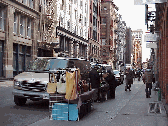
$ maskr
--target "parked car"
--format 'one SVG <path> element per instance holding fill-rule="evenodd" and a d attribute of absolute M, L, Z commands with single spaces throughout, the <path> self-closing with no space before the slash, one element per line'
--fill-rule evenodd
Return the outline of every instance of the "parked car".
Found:
<path fill-rule="evenodd" d="M 38 58 L 31 62 L 28 68 L 28 71 L 20 73 L 14 77 L 14 88 L 12 92 L 12 93 L 14 96 L 14 101 L 16 105 L 20 105 L 20 106 L 25 104 L 28 98 L 29 99 L 34 101 L 43 100 L 49 100 L 49 95 L 47 92 L 47 85 L 49 81 L 49 71 L 52 70 L 59 70 L 69 68 L 76 68 L 76 67 L 80 69 L 81 77 L 81 78 L 85 78 L 84 72 L 85 74 L 88 69 L 89 72 L 90 65 L 89 61 L 88 61 L 81 59 L 73 59 L 63 58 L 47 57 L 49 58 L 43 57 L 38 57 Z M 57 79 L 61 79 L 59 75 Z M 62 73 L 58 73 L 61 74 L 62 77 Z"/>
<path fill-rule="evenodd" d="M 124 78 L 124 74 L 122 72 L 121 74 L 119 70 L 113 70 L 114 75 L 116 79 L 119 84 L 123 84 Z"/>

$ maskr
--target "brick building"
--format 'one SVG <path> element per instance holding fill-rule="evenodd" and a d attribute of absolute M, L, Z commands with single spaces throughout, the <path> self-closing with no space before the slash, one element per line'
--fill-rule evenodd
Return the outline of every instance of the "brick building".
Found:
<path fill-rule="evenodd" d="M 100 4 L 100 0 L 90 0 L 89 5 L 89 34 L 88 32 L 89 36 L 88 34 L 89 38 L 89 51 L 88 56 L 89 54 L 89 60 L 92 62 L 96 61 L 100 61 L 100 9 L 101 5 Z"/>
<path fill-rule="evenodd" d="M 138 69 L 139 68 L 140 69 L 141 68 L 142 58 L 142 36 L 143 32 L 142 29 L 138 29 L 136 30 L 132 30 L 132 34 L 133 40 L 132 45 L 133 43 L 132 47 L 133 46 L 132 48 L 133 50 L 132 49 L 133 53 L 132 51 L 133 57 L 133 59 L 134 67 Z"/>
<path fill-rule="evenodd" d="M 157 32 L 160 36 L 160 38 L 157 44 L 157 49 L 154 51 L 156 52 L 155 55 L 156 56 L 155 63 L 157 67 L 157 71 L 154 72 L 157 73 L 158 71 L 158 76 L 156 73 L 156 79 L 159 83 L 162 90 L 162 94 L 163 98 L 165 98 L 167 104 L 168 102 L 168 63 L 167 65 L 168 61 L 168 28 L 168 4 L 167 2 L 165 3 L 160 3 L 156 4 L 156 15 L 155 28 L 155 32 Z"/>
<path fill-rule="evenodd" d="M 117 55 L 114 53 L 116 53 L 117 45 L 116 46 L 117 40 L 117 24 L 119 20 L 117 16 L 118 7 L 114 4 L 112 0 L 102 0 L 101 3 L 101 32 L 100 36 L 101 42 L 101 57 L 102 61 L 111 64 L 114 69 L 117 61 Z"/>

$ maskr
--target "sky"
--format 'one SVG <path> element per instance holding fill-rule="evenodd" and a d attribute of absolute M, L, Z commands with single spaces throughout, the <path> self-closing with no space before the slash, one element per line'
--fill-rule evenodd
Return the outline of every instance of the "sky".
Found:
<path fill-rule="evenodd" d="M 142 62 L 145 62 L 147 57 L 149 59 L 150 57 L 150 48 L 146 48 L 146 42 L 144 42 L 144 35 L 146 31 L 147 33 L 147 26 L 145 24 L 145 5 L 134 5 L 134 0 L 113 0 L 114 4 L 118 7 L 119 7 L 119 9 L 118 13 L 122 15 L 122 20 L 126 22 L 127 27 L 130 27 L 132 31 L 133 30 L 141 29 L 143 30 L 142 45 Z"/>

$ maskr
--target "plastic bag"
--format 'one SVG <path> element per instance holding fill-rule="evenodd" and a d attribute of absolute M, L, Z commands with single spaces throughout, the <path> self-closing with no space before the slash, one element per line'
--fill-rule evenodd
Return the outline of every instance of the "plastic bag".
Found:
<path fill-rule="evenodd" d="M 47 93 L 55 93 L 56 91 L 57 83 L 48 83 L 47 86 Z"/>

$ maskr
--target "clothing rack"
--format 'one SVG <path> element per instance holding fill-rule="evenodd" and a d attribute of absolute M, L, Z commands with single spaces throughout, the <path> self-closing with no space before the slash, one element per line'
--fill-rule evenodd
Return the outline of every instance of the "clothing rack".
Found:
<path fill-rule="evenodd" d="M 73 107 L 68 105 L 70 105 L 69 101 L 68 99 L 68 103 L 66 103 L 64 102 L 65 98 L 65 95 L 61 94 L 57 94 L 57 87 L 56 89 L 56 93 L 54 94 L 49 94 L 49 110 L 50 114 L 49 119 L 52 120 L 67 120 L 68 122 L 70 113 L 70 107 L 72 108 Z M 64 70 L 49 70 L 49 81 L 50 79 L 51 74 L 55 73 L 54 74 L 54 75 L 57 74 L 63 74 L 61 73 L 57 73 L 59 72 L 63 72 L 65 73 L 67 71 L 72 72 L 76 71 L 75 75 L 76 74 L 75 80 L 77 84 L 78 83 L 77 74 L 78 73 L 77 70 L 79 69 L 74 68 L 70 69 L 72 68 Z M 78 120 L 79 122 L 79 117 Z M 55 75 L 54 77 L 56 77 Z"/>

